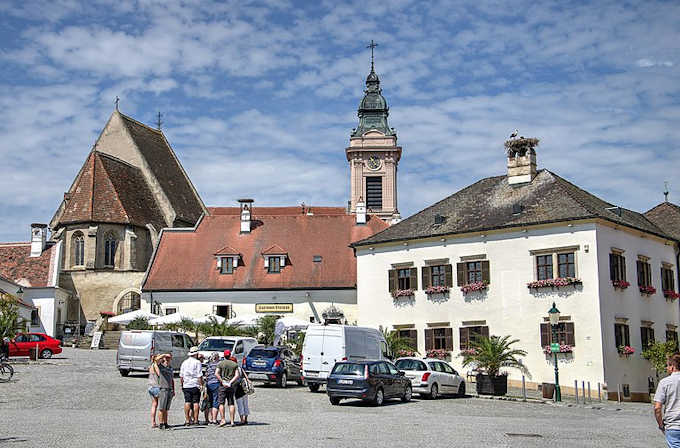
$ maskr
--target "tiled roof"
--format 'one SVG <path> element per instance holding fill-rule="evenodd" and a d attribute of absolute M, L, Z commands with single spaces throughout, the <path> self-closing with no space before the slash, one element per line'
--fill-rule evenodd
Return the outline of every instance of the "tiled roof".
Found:
<path fill-rule="evenodd" d="M 263 251 L 262 252 L 263 255 L 278 255 L 285 254 L 288 252 L 282 248 L 278 245 L 275 244 Z"/>
<path fill-rule="evenodd" d="M 609 221 L 664 237 L 668 235 L 640 213 L 617 207 L 587 192 L 548 170 L 540 170 L 532 182 L 523 184 L 513 185 L 508 184 L 507 176 L 501 176 L 485 178 L 465 188 L 373 236 L 353 244 L 360 245 L 488 230 L 592 218 L 601 218 Z"/>
<path fill-rule="evenodd" d="M 347 208 L 339 207 L 316 207 L 312 206 L 288 207 L 264 207 L 252 206 L 251 211 L 253 219 L 256 219 L 257 215 L 280 216 L 286 215 L 288 216 L 309 214 L 316 215 L 347 215 Z M 208 207 L 208 212 L 212 215 L 240 215 L 240 207 Z"/>
<path fill-rule="evenodd" d="M 677 241 L 680 241 L 680 206 L 669 202 L 663 202 L 645 213 L 645 216 L 658 227 Z"/>
<path fill-rule="evenodd" d="M 63 212 L 58 220 L 58 225 L 85 222 L 99 222 L 125 224 L 131 224 L 143 227 L 150 222 L 157 230 L 166 226 L 158 205 L 139 169 L 110 155 L 93 150 L 88 157 L 77 179 L 68 195 Z"/>
<path fill-rule="evenodd" d="M 215 253 L 215 255 L 236 255 L 240 253 L 237 250 L 232 247 L 228 245 L 226 245 Z"/>
<path fill-rule="evenodd" d="M 249 233 L 240 233 L 240 217 L 236 214 L 226 214 L 211 213 L 203 218 L 195 230 L 170 231 L 164 230 L 146 280 L 143 286 L 143 290 L 178 290 L 283 289 L 356 288 L 356 260 L 349 244 L 353 241 L 367 237 L 387 227 L 385 222 L 371 215 L 366 225 L 355 225 L 355 215 L 341 214 L 300 214 L 300 207 L 269 208 L 269 214 L 264 214 L 264 208 L 254 208 L 254 218 L 260 223 Z M 215 253 L 227 245 L 242 256 L 242 261 L 233 274 L 221 274 L 216 268 Z M 268 274 L 264 266 L 262 251 L 275 245 L 286 248 L 288 258 L 280 273 Z M 314 262 L 315 256 L 321 256 L 321 261 Z M 279 213 L 273 215 L 273 208 Z"/>
<path fill-rule="evenodd" d="M 151 128 L 127 116 L 120 114 L 132 138 L 142 154 L 171 204 L 179 220 L 191 225 L 195 224 L 204 211 L 203 207 L 189 180 L 162 132 Z"/>
<path fill-rule="evenodd" d="M 0 275 L 5 278 L 15 283 L 30 287 L 41 287 L 54 286 L 51 281 L 52 274 L 51 269 L 54 263 L 53 257 L 56 252 L 55 245 L 49 245 L 42 253 L 39 257 L 30 257 L 31 247 L 31 243 L 0 243 Z"/>

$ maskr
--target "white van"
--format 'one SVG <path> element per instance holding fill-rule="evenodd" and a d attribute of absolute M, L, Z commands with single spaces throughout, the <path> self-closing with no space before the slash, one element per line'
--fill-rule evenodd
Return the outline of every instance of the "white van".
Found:
<path fill-rule="evenodd" d="M 372 328 L 331 324 L 330 325 L 310 324 L 307 329 L 302 352 L 302 374 L 310 390 L 314 392 L 318 391 L 321 384 L 325 384 L 328 376 L 336 361 L 351 360 L 376 360 L 387 359 L 391 357 L 385 339 L 379 330 Z"/>
<path fill-rule="evenodd" d="M 117 368 L 122 376 L 126 376 L 132 371 L 148 371 L 152 356 L 163 353 L 169 353 L 173 356 L 171 366 L 174 370 L 179 370 L 181 363 L 187 358 L 190 347 L 194 345 L 193 340 L 187 335 L 183 333 L 170 331 L 138 330 L 122 331 L 120 338 L 117 354 Z"/>
<path fill-rule="evenodd" d="M 198 347 L 199 353 L 204 356 L 204 363 L 207 363 L 210 357 L 214 353 L 218 353 L 222 359 L 224 350 L 230 350 L 240 365 L 245 357 L 246 357 L 254 346 L 258 344 L 256 339 L 252 337 L 230 336 L 211 336 L 204 339 Z"/>

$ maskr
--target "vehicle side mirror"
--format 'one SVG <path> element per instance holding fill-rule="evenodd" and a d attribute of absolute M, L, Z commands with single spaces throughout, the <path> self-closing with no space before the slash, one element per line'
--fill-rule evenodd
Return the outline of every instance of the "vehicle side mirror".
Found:
<path fill-rule="evenodd" d="M 398 371 L 398 376 L 404 376 L 405 374 L 405 372 L 403 371 Z"/>

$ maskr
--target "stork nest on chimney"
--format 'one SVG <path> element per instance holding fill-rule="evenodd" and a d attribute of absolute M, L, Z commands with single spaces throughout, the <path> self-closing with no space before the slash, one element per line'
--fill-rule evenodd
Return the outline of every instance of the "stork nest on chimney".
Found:
<path fill-rule="evenodd" d="M 507 153 L 509 157 L 518 155 L 523 157 L 527 152 L 534 153 L 534 149 L 539 143 L 539 139 L 535 138 L 529 138 L 519 137 L 521 138 L 512 139 L 505 141 L 504 145 L 507 150 Z"/>

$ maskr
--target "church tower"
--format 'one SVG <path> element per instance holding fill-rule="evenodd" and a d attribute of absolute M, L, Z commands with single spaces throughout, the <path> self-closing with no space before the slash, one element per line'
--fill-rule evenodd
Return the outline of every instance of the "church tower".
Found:
<path fill-rule="evenodd" d="M 365 205 L 368 213 L 375 214 L 386 220 L 398 220 L 397 195 L 397 166 L 401 156 L 402 149 L 397 144 L 396 131 L 388 126 L 389 109 L 380 87 L 380 81 L 374 69 L 373 52 L 371 58 L 371 70 L 366 80 L 366 90 L 358 109 L 359 125 L 351 134 L 349 147 L 346 148 L 346 156 L 350 166 L 350 211 L 356 214 L 357 204 Z M 375 45 L 372 41 L 370 47 L 372 52 Z"/>

